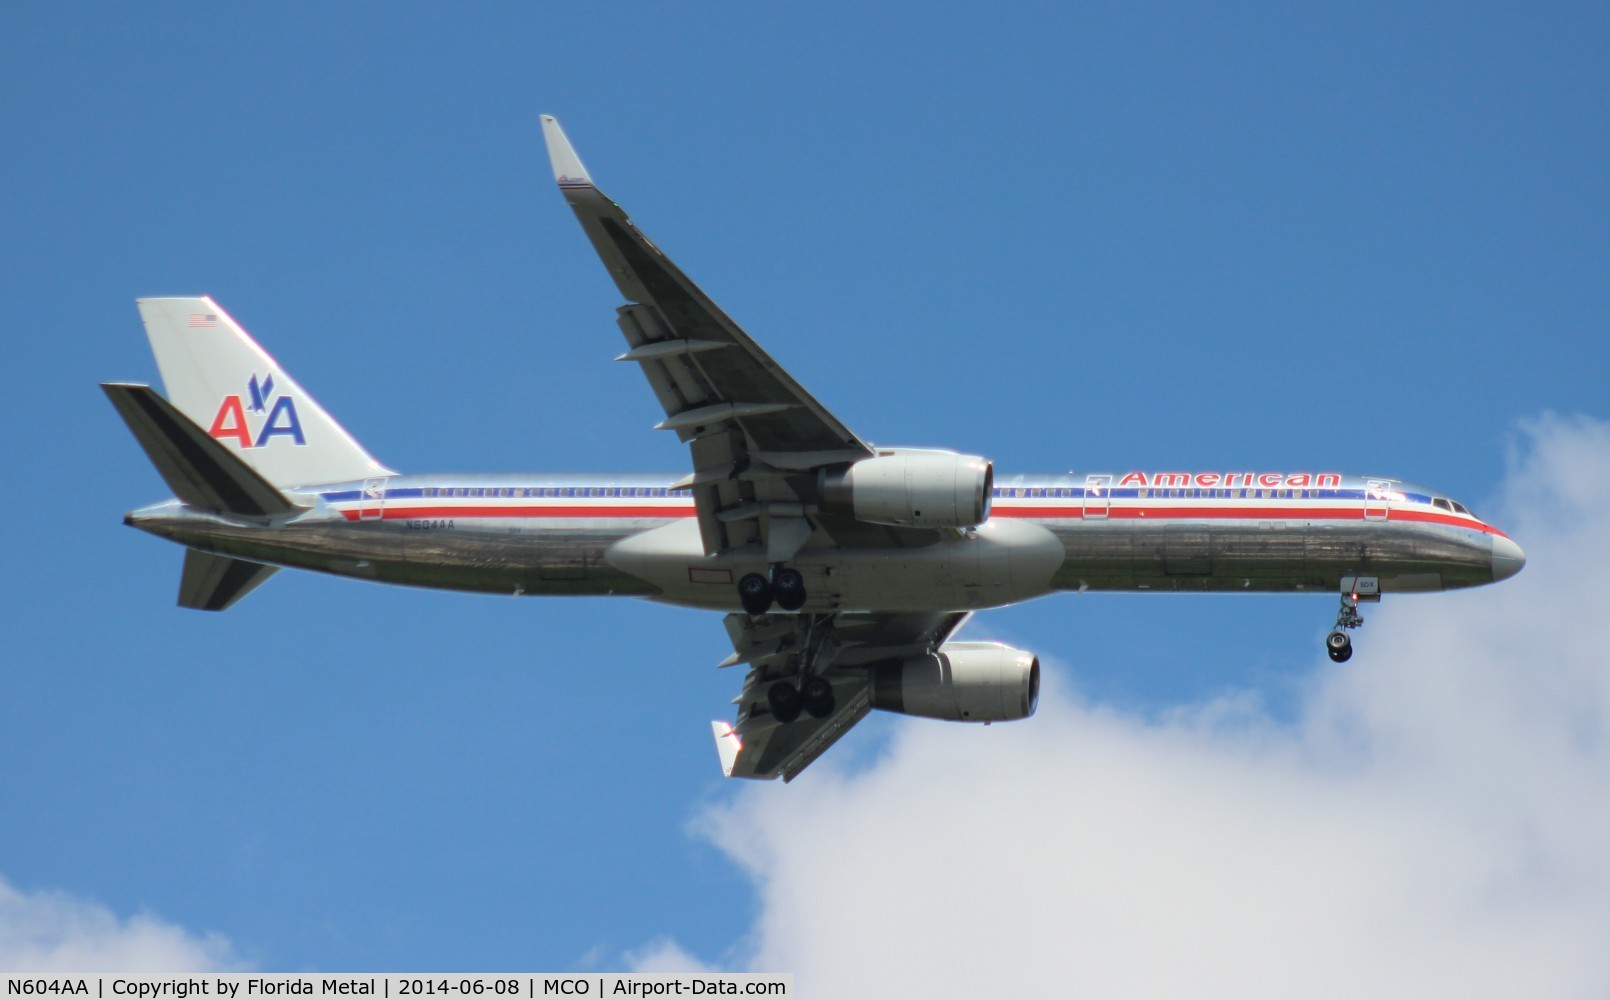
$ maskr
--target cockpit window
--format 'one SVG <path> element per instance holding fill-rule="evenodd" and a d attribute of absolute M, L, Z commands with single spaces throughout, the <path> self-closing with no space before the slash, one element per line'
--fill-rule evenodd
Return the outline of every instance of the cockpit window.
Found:
<path fill-rule="evenodd" d="M 1448 499 L 1438 497 L 1432 499 L 1433 506 L 1451 513 L 1453 509 L 1452 505 Z"/>
<path fill-rule="evenodd" d="M 1475 516 L 1472 512 L 1457 501 L 1451 501 L 1454 510 L 1458 513 L 1467 515 L 1474 518 Z"/>

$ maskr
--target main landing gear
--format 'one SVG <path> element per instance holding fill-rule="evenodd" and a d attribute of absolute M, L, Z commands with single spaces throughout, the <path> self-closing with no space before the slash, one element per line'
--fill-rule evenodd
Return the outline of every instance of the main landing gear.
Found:
<path fill-rule="evenodd" d="M 787 724 L 797 720 L 803 710 L 815 719 L 827 718 L 833 711 L 835 703 L 831 684 L 823 677 L 813 676 L 806 679 L 800 687 L 796 687 L 792 681 L 781 680 L 772 684 L 767 693 L 768 706 L 779 723 Z"/>
<path fill-rule="evenodd" d="M 796 611 L 804 606 L 807 596 L 803 575 L 797 570 L 778 564 L 771 568 L 770 579 L 757 573 L 746 574 L 738 581 L 738 591 L 741 604 L 745 612 L 751 615 L 767 614 L 774 603 L 784 611 Z"/>
<path fill-rule="evenodd" d="M 833 684 L 825 675 L 843 646 L 836 632 L 834 614 L 806 614 L 790 620 L 795 629 L 796 643 L 780 674 L 771 674 L 773 679 L 766 691 L 766 705 L 776 722 L 786 725 L 797 721 L 803 713 L 817 720 L 831 718 L 836 708 Z"/>

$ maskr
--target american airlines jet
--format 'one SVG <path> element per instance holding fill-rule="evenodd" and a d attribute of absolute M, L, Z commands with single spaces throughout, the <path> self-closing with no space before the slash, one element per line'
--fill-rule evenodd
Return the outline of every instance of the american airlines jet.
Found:
<path fill-rule="evenodd" d="M 223 611 L 284 566 L 384 582 L 505 594 L 633 596 L 722 612 L 735 652 L 722 665 L 748 665 L 735 722 L 712 724 L 726 776 L 792 779 L 873 708 L 958 722 L 1024 719 L 1036 710 L 1040 664 L 1032 653 L 995 643 L 958 641 L 952 635 L 972 613 L 1061 591 L 1320 592 L 1339 596 L 1339 614 L 1325 644 L 1333 661 L 1349 659 L 1360 606 L 1384 595 L 1464 588 L 1506 579 L 1522 569 L 1525 554 L 1507 535 L 1443 493 L 1391 479 L 1310 470 L 1121 470 L 999 478 L 986 458 L 941 450 L 874 447 L 826 410 L 675 266 L 593 182 L 554 118 L 541 120 L 557 183 L 624 298 L 616 317 L 628 349 L 619 358 L 639 366 L 666 415 L 656 427 L 688 444 L 692 470 L 683 477 L 402 475 L 375 459 L 218 305 L 207 297 L 149 298 L 137 303 L 168 397 L 143 384 L 102 385 L 176 498 L 128 513 L 126 523 L 187 546 L 177 602 L 187 608 Z"/>

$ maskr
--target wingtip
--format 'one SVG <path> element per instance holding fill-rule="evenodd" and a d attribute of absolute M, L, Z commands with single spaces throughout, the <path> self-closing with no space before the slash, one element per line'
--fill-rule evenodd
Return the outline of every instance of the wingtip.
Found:
<path fill-rule="evenodd" d="M 721 721 L 712 721 L 712 728 L 724 777 L 731 778 L 741 747 L 741 739 L 729 723 Z"/>
<path fill-rule="evenodd" d="M 540 118 L 550 160 L 556 182 L 562 187 L 593 187 L 592 180 L 558 122 L 553 116 L 544 114 Z"/>

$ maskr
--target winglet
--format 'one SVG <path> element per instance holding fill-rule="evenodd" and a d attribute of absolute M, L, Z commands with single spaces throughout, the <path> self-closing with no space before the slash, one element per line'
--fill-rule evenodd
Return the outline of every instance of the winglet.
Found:
<path fill-rule="evenodd" d="M 714 720 L 712 727 L 724 777 L 731 778 L 741 747 L 741 741 L 738 735 L 728 723 Z"/>
<path fill-rule="evenodd" d="M 541 123 L 556 182 L 562 188 L 594 187 L 592 180 L 556 119 L 548 115 L 541 115 Z"/>

